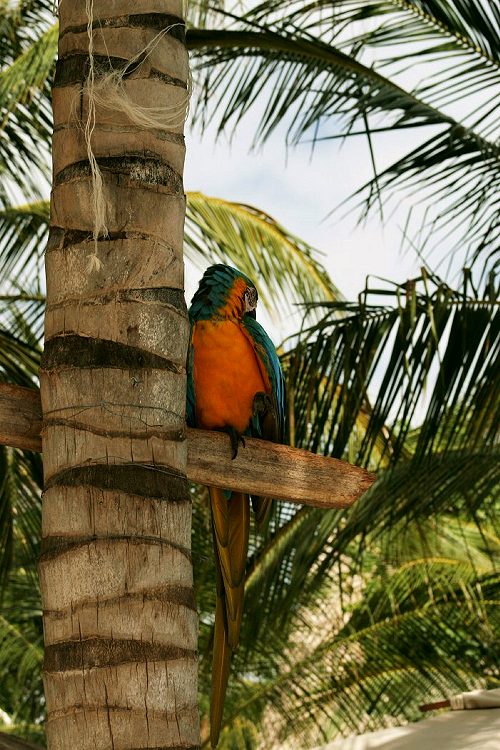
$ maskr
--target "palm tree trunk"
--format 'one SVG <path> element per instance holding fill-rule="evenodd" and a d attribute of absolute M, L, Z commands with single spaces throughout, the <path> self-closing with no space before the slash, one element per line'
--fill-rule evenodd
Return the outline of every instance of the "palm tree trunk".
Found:
<path fill-rule="evenodd" d="M 186 479 L 185 400 L 185 367 L 188 325 L 183 293 L 182 239 L 185 202 L 182 181 L 184 150 L 182 125 L 144 130 L 127 112 L 97 105 L 91 146 L 103 177 L 108 235 L 93 244 L 92 180 L 84 133 L 90 98 L 82 89 L 89 71 L 89 40 L 85 0 L 61 0 L 59 58 L 53 92 L 54 127 L 51 227 L 46 256 L 47 291 L 46 336 L 41 378 L 45 488 L 43 503 L 43 536 L 40 566 L 46 651 L 44 667 L 48 742 L 51 750 L 135 750 L 139 748 L 193 748 L 199 745 L 197 698 L 197 618 L 193 594 L 190 543 L 191 509 Z M 170 0 L 88 0 L 87 9 L 93 12 L 93 51 L 96 82 L 108 66 L 121 69 L 165 27 L 153 49 L 125 72 L 122 92 L 141 107 L 181 106 L 186 97 L 187 64 L 181 3 Z"/>

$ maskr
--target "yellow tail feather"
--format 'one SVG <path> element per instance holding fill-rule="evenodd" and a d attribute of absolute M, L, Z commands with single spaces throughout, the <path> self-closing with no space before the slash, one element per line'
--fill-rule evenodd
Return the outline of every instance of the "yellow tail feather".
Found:
<path fill-rule="evenodd" d="M 209 488 L 211 501 L 217 582 L 217 599 L 214 640 L 212 680 L 211 721 L 211 739 L 212 747 L 216 747 L 219 736 L 231 657 L 232 653 L 238 644 L 243 610 L 245 568 L 247 556 L 250 518 L 250 505 L 248 495 L 233 492 L 229 499 L 223 490 L 216 488 Z"/>
<path fill-rule="evenodd" d="M 218 743 L 222 719 L 225 698 L 229 674 L 231 657 L 232 653 L 228 643 L 225 620 L 225 606 L 223 597 L 217 595 L 213 651 L 212 681 L 210 715 L 210 739 L 212 748 L 216 748 Z"/>

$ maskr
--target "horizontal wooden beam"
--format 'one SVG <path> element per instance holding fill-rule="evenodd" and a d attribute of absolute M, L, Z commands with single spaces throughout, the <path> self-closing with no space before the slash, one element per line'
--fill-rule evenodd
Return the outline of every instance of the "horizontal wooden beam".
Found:
<path fill-rule="evenodd" d="M 41 452 L 42 446 L 40 433 L 42 426 L 42 415 L 39 391 L 32 388 L 0 383 L 0 444 L 8 445 L 13 447 Z"/>
<path fill-rule="evenodd" d="M 241 446 L 235 460 L 231 460 L 231 450 L 228 436 L 222 433 L 188 428 L 188 479 L 198 483 L 261 495 L 322 508 L 349 507 L 375 482 L 375 474 L 337 459 L 317 455 L 307 451 L 252 438 L 245 438 L 245 447 Z M 42 452 L 40 433 L 42 420 L 39 392 L 34 389 L 0 383 L 0 444 Z"/>
<path fill-rule="evenodd" d="M 245 438 L 245 448 L 241 447 L 235 460 L 231 460 L 231 452 L 227 435 L 211 431 L 188 429 L 188 478 L 201 484 L 217 486 L 322 508 L 348 507 L 366 491 L 375 481 L 375 475 L 348 463 L 337 459 L 314 454 L 308 451 L 252 438 Z"/>
<path fill-rule="evenodd" d="M 42 746 L 33 743 L 10 734 L 0 732 L 0 750 L 43 750 Z"/>
<path fill-rule="evenodd" d="M 42 745 L 36 745 L 32 742 L 28 742 L 28 740 L 23 740 L 19 737 L 16 737 L 12 734 L 5 734 L 4 732 L 0 732 L 0 750 L 43 750 Z"/>

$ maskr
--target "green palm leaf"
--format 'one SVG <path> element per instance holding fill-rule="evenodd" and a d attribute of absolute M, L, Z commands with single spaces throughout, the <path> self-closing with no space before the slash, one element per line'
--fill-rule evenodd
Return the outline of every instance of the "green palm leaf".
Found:
<path fill-rule="evenodd" d="M 14 335 L 7 330 L 0 328 L 0 381 L 29 387 L 33 387 L 37 383 L 40 358 L 40 349 Z"/>
<path fill-rule="evenodd" d="M 341 0 L 333 5 L 322 0 L 318 3 L 270 2 L 253 8 L 240 18 L 223 13 L 216 29 L 190 30 L 187 41 L 194 53 L 201 90 L 194 113 L 203 126 L 217 117 L 219 130 L 236 125 L 253 107 L 258 114 L 255 143 L 264 142 L 278 126 L 286 125 L 288 143 L 361 135 L 368 137 L 375 177 L 358 191 L 367 212 L 384 197 L 388 202 L 397 190 L 404 188 L 412 200 L 421 188 L 431 209 L 424 219 L 424 229 L 438 249 L 451 232 L 452 242 L 470 263 L 479 257 L 488 260 L 499 234 L 495 198 L 500 182 L 497 108 L 492 104 L 500 79 L 498 48 L 499 20 L 483 1 L 443 3 L 437 0 L 409 3 L 405 0 L 377 1 Z M 380 172 L 375 167 L 375 133 L 418 127 L 413 148 Z M 412 88 L 405 87 L 401 73 L 409 58 L 419 82 Z M 390 48 L 391 57 L 384 57 L 385 47 Z M 404 51 L 399 54 L 397 45 L 404 43 Z"/>
<path fill-rule="evenodd" d="M 500 58 L 498 50 L 499 17 L 491 10 L 491 4 L 483 0 L 452 1 L 434 0 L 366 0 L 340 0 L 333 5 L 327 0 L 311 3 L 278 1 L 258 5 L 248 11 L 246 20 L 274 29 L 299 30 L 313 38 L 326 38 L 345 50 L 358 50 L 361 55 L 367 48 L 376 52 L 377 68 L 382 67 L 397 76 L 403 63 L 411 62 L 414 68 L 422 65 L 421 80 L 417 91 L 437 106 L 466 99 L 467 95 L 481 91 L 480 109 L 473 114 L 476 124 L 484 118 L 492 123 L 497 119 L 490 106 L 500 75 Z M 433 64 L 431 76 L 423 69 L 430 59 Z"/>
<path fill-rule="evenodd" d="M 43 655 L 43 639 L 41 609 L 38 591 L 36 587 L 36 577 L 27 575 L 20 570 L 12 574 L 7 596 L 3 598 L 2 614 L 0 616 L 0 705 L 16 723 L 33 724 L 43 716 L 43 694 L 41 678 Z M 24 598 L 14 603 L 10 597 L 15 594 Z M 36 602 L 33 591 L 37 594 Z"/>
<path fill-rule="evenodd" d="M 391 113 L 395 116 L 390 128 L 424 125 L 457 125 L 454 120 L 384 76 L 333 46 L 318 39 L 313 40 L 298 33 L 279 33 L 269 30 L 205 30 L 189 31 L 188 44 L 198 62 L 198 69 L 204 70 L 203 93 L 194 116 L 202 117 L 202 104 L 209 102 L 212 115 L 221 112 L 219 129 L 223 129 L 232 119 L 236 124 L 261 95 L 263 90 L 269 95 L 255 137 L 257 143 L 266 139 L 284 119 L 288 117 L 288 141 L 295 144 L 322 120 L 337 116 L 345 125 L 346 133 L 367 114 Z"/>
<path fill-rule="evenodd" d="M 48 144 L 52 130 L 52 119 L 48 83 L 48 79 L 54 68 L 58 33 L 57 24 L 54 24 L 24 50 L 9 64 L 0 70 L 0 109 L 2 121 L 0 132 L 3 136 L 0 140 L 0 174 L 3 184 L 2 202 L 6 203 L 6 197 L 9 184 L 18 186 L 25 195 L 40 195 L 40 184 L 48 175 Z"/>
<path fill-rule="evenodd" d="M 53 20 L 54 5 L 53 0 L 3 0 L 0 4 L 0 59 L 6 65 L 11 63 L 24 51 L 44 32 Z"/>
<path fill-rule="evenodd" d="M 10 288 L 11 294 L 16 288 L 16 284 L 12 290 L 12 280 L 20 281 L 27 276 L 32 279 L 39 274 L 35 273 L 40 266 L 47 238 L 47 233 L 49 218 L 49 201 L 37 201 L 29 204 L 4 207 L 0 212 L 0 283 L 5 291 Z"/>
<path fill-rule="evenodd" d="M 299 0 L 271 0 L 256 5 L 248 11 L 247 17 L 257 22 L 274 23 L 278 25 L 304 28 L 311 34 L 330 29 L 336 39 L 345 39 L 345 31 L 348 26 L 365 22 L 363 32 L 356 38 L 366 44 L 386 46 L 397 44 L 428 43 L 435 52 L 447 53 L 453 44 L 454 49 L 461 48 L 478 59 L 498 61 L 497 28 L 498 16 L 485 0 L 445 0 L 412 0 L 339 0 L 333 5 L 327 0 L 303 3 Z M 443 45 L 443 39 L 449 39 L 448 46 Z M 367 20 L 381 22 L 366 24 Z"/>
<path fill-rule="evenodd" d="M 188 26 L 201 28 L 211 21 L 217 18 L 220 11 L 224 9 L 225 4 L 224 0 L 193 0 L 187 6 L 186 22 Z"/>
<path fill-rule="evenodd" d="M 34 736 L 30 730 L 23 731 L 23 725 L 30 725 L 40 721 L 44 711 L 44 705 L 41 672 L 43 656 L 43 638 L 41 604 L 36 566 L 39 554 L 41 530 L 41 504 L 42 464 L 40 455 L 2 447 L 0 453 L 0 514 L 2 541 L 2 555 L 0 559 L 1 602 L 0 631 L 0 705 L 19 726 L 15 730 L 24 736 Z"/>
<path fill-rule="evenodd" d="M 323 598 L 322 606 L 315 610 L 311 606 L 297 614 L 295 634 L 285 646 L 280 639 L 280 629 L 271 629 L 257 645 L 250 661 L 236 661 L 242 676 L 230 695 L 232 711 L 226 720 L 229 728 L 235 716 L 243 715 L 256 721 L 263 711 L 271 712 L 274 728 L 273 739 L 281 741 L 292 735 L 303 748 L 338 734 L 381 728 L 385 725 L 389 705 L 392 721 L 401 722 L 418 718 L 418 703 L 480 685 L 486 671 L 497 676 L 495 634 L 500 618 L 500 580 L 490 564 L 480 571 L 463 560 L 426 558 L 414 560 L 378 576 L 365 584 L 358 580 L 350 610 L 342 616 L 335 594 L 335 582 L 330 582 L 330 600 Z M 243 675 L 258 671 L 260 680 L 247 680 Z M 230 740 L 230 728 L 225 736 Z"/>
<path fill-rule="evenodd" d="M 500 483 L 499 458 L 498 450 L 491 449 L 480 451 L 448 451 L 423 461 L 400 462 L 395 468 L 384 473 L 370 492 L 359 501 L 330 539 L 328 568 L 355 545 L 358 562 L 363 554 L 369 554 L 373 544 L 386 546 L 390 549 L 398 538 L 405 539 L 406 530 L 413 522 L 428 523 L 432 518 L 437 525 L 444 515 L 450 513 L 474 523 L 479 533 L 486 519 L 499 534 L 498 517 L 498 488 Z M 422 533 L 426 540 L 430 534 Z M 317 574 L 322 575 L 323 565 Z"/>
<path fill-rule="evenodd" d="M 404 454 L 407 436 L 418 419 L 422 424 L 413 451 L 420 461 L 437 450 L 461 449 L 492 445 L 498 421 L 500 373 L 497 356 L 500 345 L 500 316 L 495 299 L 486 288 L 482 297 L 468 291 L 466 274 L 463 289 L 454 290 L 438 279 L 424 275 L 403 285 L 367 286 L 358 303 L 331 303 L 326 305 L 324 318 L 304 332 L 296 351 L 292 350 L 285 357 L 285 364 L 292 370 L 296 384 L 294 391 L 296 433 L 300 445 L 313 446 L 323 445 L 328 453 L 339 457 L 343 456 L 359 410 L 370 393 L 370 416 L 365 433 L 357 451 L 356 462 L 367 463 L 384 426 L 388 425 L 386 456 L 393 462 Z M 337 399 L 323 402 L 317 385 L 330 380 L 337 389 Z M 387 305 L 376 304 L 379 297 L 386 297 Z M 426 412 L 421 406 L 427 402 Z M 323 429 L 330 424 L 328 433 Z"/>
<path fill-rule="evenodd" d="M 207 196 L 200 193 L 188 193 L 185 238 L 185 250 L 187 257 L 194 261 L 225 261 L 233 264 L 256 281 L 261 298 L 268 309 L 282 310 L 290 305 L 290 291 L 297 303 L 315 300 L 332 300 L 340 298 L 340 294 L 321 264 L 319 254 L 304 242 L 288 232 L 271 217 L 254 207 Z"/>

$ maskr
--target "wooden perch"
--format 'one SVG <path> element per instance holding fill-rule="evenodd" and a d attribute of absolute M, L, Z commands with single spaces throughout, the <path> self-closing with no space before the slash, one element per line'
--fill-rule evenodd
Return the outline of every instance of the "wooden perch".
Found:
<path fill-rule="evenodd" d="M 28 741 L 6 733 L 0 732 L 0 750 L 44 750 L 41 746 Z"/>
<path fill-rule="evenodd" d="M 322 508 L 349 507 L 375 482 L 375 474 L 337 459 L 317 455 L 307 451 L 252 438 L 245 438 L 245 447 L 240 447 L 237 458 L 233 461 L 228 436 L 223 433 L 187 428 L 188 448 L 188 478 L 193 482 L 247 492 Z M 0 383 L 0 444 L 41 452 L 42 447 L 40 434 L 42 419 L 39 391 L 32 389 Z"/>
<path fill-rule="evenodd" d="M 42 415 L 39 390 L 2 383 L 0 383 L 0 444 L 8 445 L 13 447 L 41 452 L 42 448 L 40 432 L 42 427 Z"/>

